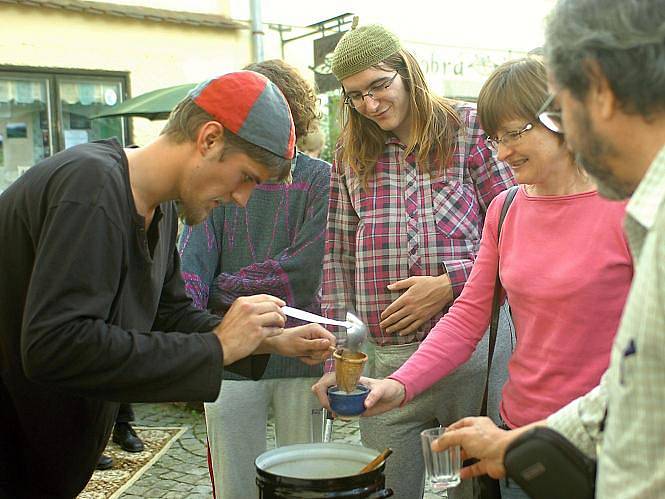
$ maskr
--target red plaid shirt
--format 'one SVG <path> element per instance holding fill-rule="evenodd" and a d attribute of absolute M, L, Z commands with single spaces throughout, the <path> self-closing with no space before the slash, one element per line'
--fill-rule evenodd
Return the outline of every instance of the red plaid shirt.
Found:
<path fill-rule="evenodd" d="M 359 180 L 349 165 L 334 164 L 331 186 L 323 272 L 323 314 L 331 318 L 343 319 L 347 310 L 354 310 L 367 325 L 374 341 L 380 345 L 409 343 L 422 340 L 447 309 L 434 316 L 415 333 L 407 336 L 388 334 L 380 328 L 380 313 L 401 295 L 399 291 L 389 291 L 386 285 L 413 276 L 435 276 L 447 273 L 452 283 L 454 298 L 459 295 L 470 273 L 479 245 L 486 209 L 495 196 L 515 183 L 508 165 L 496 160 L 487 146 L 473 104 L 459 103 L 456 109 L 465 127 L 459 133 L 451 164 L 443 173 L 421 173 L 414 155 L 404 156 L 405 146 L 395 138 L 390 138 L 377 162 L 374 176 L 366 189 L 362 189 Z"/>

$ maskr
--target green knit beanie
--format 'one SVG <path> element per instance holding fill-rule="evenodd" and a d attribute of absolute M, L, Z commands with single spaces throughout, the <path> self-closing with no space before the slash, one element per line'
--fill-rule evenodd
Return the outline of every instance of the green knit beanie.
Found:
<path fill-rule="evenodd" d="M 339 81 L 362 71 L 381 62 L 401 49 L 401 44 L 397 36 L 380 25 L 374 24 L 356 28 L 358 20 L 355 16 L 351 29 L 339 41 L 333 54 L 332 63 L 332 72 Z"/>

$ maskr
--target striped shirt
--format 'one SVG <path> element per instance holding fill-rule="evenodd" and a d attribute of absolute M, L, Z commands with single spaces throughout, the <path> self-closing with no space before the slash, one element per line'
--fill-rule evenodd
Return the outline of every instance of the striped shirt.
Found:
<path fill-rule="evenodd" d="M 191 297 L 196 307 L 223 315 L 238 297 L 264 293 L 279 297 L 289 305 L 305 309 L 316 313 L 320 312 L 320 287 L 330 176 L 330 163 L 298 153 L 295 160 L 290 184 L 263 183 L 257 186 L 245 208 L 229 204 L 216 208 L 203 223 L 195 226 L 185 226 L 179 242 L 182 272 L 187 294 Z M 320 376 L 321 366 L 308 366 L 296 359 L 272 354 L 263 378 L 284 378 Z M 301 325 L 301 321 L 288 319 L 287 327 Z M 225 371 L 225 379 L 241 379 Z"/>
<path fill-rule="evenodd" d="M 619 330 L 613 346 L 609 368 L 598 387 L 584 397 L 579 398 L 548 418 L 548 425 L 565 435 L 587 454 L 598 457 L 597 498 L 648 499 L 662 498 L 665 494 L 665 385 L 665 263 L 665 147 L 663 147 L 628 203 L 625 228 L 635 263 L 635 275 Z M 599 428 L 607 410 L 607 418 L 604 432 Z"/>
<path fill-rule="evenodd" d="M 379 327 L 381 312 L 400 296 L 400 291 L 388 291 L 387 285 L 412 276 L 436 276 L 447 273 L 452 283 L 454 298 L 459 295 L 468 277 L 478 249 L 486 208 L 496 195 L 515 183 L 508 165 L 496 160 L 487 146 L 473 105 L 459 102 L 455 108 L 464 126 L 459 133 L 450 165 L 443 172 L 436 168 L 430 173 L 417 162 L 414 154 L 404 155 L 405 147 L 395 136 L 388 139 L 375 167 L 375 173 L 367 188 L 362 187 L 359 179 L 348 164 L 334 164 L 332 175 L 324 263 L 322 312 L 328 317 L 343 319 L 347 310 L 354 310 L 368 326 L 373 340 L 379 345 L 404 344 L 422 340 L 447 309 L 434 316 L 413 334 L 401 336 L 396 332 L 389 335 Z"/>

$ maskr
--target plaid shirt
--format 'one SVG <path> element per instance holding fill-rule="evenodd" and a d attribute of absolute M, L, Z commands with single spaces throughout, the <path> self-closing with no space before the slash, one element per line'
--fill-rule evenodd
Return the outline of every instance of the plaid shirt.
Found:
<path fill-rule="evenodd" d="M 328 317 L 343 319 L 347 310 L 354 310 L 367 325 L 374 341 L 380 345 L 413 343 L 422 340 L 447 309 L 434 316 L 412 335 L 388 334 L 379 327 L 381 312 L 400 296 L 400 291 L 389 291 L 386 285 L 413 276 L 435 276 L 447 273 L 452 283 L 454 298 L 459 295 L 471 270 L 479 244 L 484 217 L 488 205 L 496 195 L 514 184 L 512 173 L 506 164 L 496 161 L 487 146 L 473 105 L 460 103 L 455 107 L 464 125 L 459 134 L 450 166 L 443 172 L 424 173 L 414 155 L 404 156 L 405 146 L 394 137 L 387 140 L 384 150 L 376 163 L 375 174 L 365 190 L 349 165 L 335 163 L 332 174 L 324 264 L 322 313 Z"/>

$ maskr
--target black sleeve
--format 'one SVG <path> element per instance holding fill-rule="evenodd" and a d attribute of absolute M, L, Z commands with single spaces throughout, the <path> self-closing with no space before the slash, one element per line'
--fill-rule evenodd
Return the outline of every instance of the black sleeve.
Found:
<path fill-rule="evenodd" d="M 220 322 L 220 318 L 207 312 L 196 308 L 186 293 L 180 269 L 180 261 L 178 253 L 175 248 L 163 287 L 154 329 L 162 331 L 178 331 L 209 332 Z M 268 363 L 269 355 L 258 355 L 247 357 L 225 367 L 225 369 L 245 377 L 257 380 L 262 376 Z"/>
<path fill-rule="evenodd" d="M 108 324 L 106 319 L 115 303 L 120 279 L 125 243 L 122 230 L 111 222 L 102 208 L 68 202 L 64 202 L 50 208 L 45 218 L 35 249 L 34 266 L 25 303 L 21 337 L 21 353 L 25 374 L 34 381 L 49 384 L 84 396 L 119 401 L 214 400 L 217 396 L 222 378 L 223 364 L 220 343 L 212 333 L 189 334 L 127 330 Z"/>

